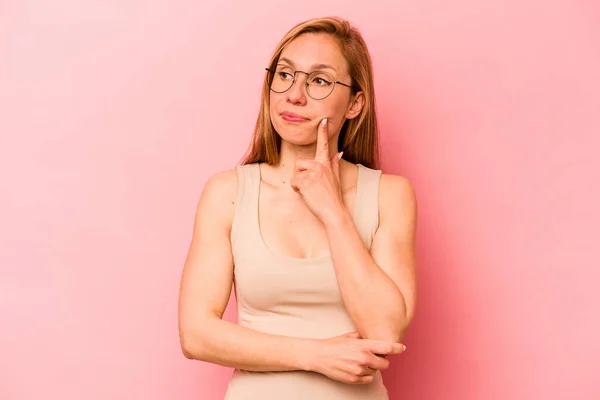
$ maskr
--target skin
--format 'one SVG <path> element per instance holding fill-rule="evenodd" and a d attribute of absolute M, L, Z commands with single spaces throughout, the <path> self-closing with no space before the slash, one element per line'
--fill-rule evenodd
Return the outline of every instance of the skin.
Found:
<path fill-rule="evenodd" d="M 390 366 L 385 355 L 402 353 L 405 347 L 400 343 L 413 317 L 416 295 L 416 258 L 414 242 L 416 219 L 416 199 L 411 184 L 403 177 L 384 174 L 381 179 L 379 199 L 380 221 L 370 252 L 365 246 L 352 221 L 358 166 L 338 158 L 335 146 L 345 119 L 356 117 L 365 103 L 363 93 L 352 95 L 350 89 L 340 85 L 324 100 L 317 101 L 306 95 L 305 74 L 298 74 L 295 84 L 285 93 L 270 93 L 270 113 L 274 127 L 282 139 L 280 162 L 276 165 L 261 164 L 260 226 L 263 239 L 272 250 L 292 257 L 309 258 L 331 254 L 343 301 L 358 331 L 334 338 L 319 340 L 273 335 L 259 332 L 221 320 L 232 290 L 233 262 L 229 238 L 237 194 L 237 172 L 233 169 L 217 173 L 208 180 L 198 204 L 192 239 L 182 275 L 179 306 L 179 328 L 182 350 L 186 357 L 253 371 L 275 371 L 304 370 L 317 372 L 341 382 L 360 384 L 371 382 L 376 371 Z M 346 62 L 333 39 L 323 35 L 306 34 L 297 38 L 286 47 L 280 57 L 291 60 L 293 69 L 310 72 L 313 63 L 325 63 L 334 67 L 330 72 L 339 81 L 350 84 Z M 290 123 L 281 118 L 282 111 L 294 112 L 309 119 L 301 123 Z M 326 116 L 328 124 L 319 124 Z"/>

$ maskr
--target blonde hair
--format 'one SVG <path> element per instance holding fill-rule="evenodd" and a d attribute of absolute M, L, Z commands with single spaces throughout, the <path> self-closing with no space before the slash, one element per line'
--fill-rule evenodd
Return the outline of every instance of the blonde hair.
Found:
<path fill-rule="evenodd" d="M 341 51 L 348 64 L 352 85 L 364 93 L 365 103 L 359 115 L 352 119 L 346 120 L 340 132 L 337 149 L 344 152 L 344 159 L 355 164 L 359 163 L 370 168 L 379 169 L 379 162 L 378 131 L 375 104 L 372 63 L 367 47 L 359 31 L 346 20 L 339 17 L 325 17 L 313 19 L 300 23 L 291 29 L 283 38 L 278 45 L 269 63 L 269 68 L 273 68 L 277 63 L 283 50 L 292 40 L 305 33 L 326 34 L 337 40 Z M 279 153 L 281 138 L 274 129 L 271 122 L 269 108 L 269 99 L 270 91 L 267 73 L 263 85 L 261 104 L 251 143 L 245 156 L 241 161 L 242 165 L 258 162 L 263 162 L 271 165 L 279 162 Z"/>

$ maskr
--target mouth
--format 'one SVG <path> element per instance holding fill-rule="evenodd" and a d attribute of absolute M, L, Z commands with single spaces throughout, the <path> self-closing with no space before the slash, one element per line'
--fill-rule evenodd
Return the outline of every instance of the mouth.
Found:
<path fill-rule="evenodd" d="M 303 122 L 310 121 L 309 119 L 300 115 L 294 113 L 288 112 L 284 112 L 280 114 L 283 120 L 290 122 Z"/>

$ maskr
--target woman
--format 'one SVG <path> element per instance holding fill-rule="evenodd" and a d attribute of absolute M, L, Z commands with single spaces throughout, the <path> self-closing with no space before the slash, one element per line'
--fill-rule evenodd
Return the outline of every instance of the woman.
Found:
<path fill-rule="evenodd" d="M 359 32 L 341 18 L 319 18 L 296 25 L 280 42 L 267 68 L 262 103 L 251 148 L 241 166 L 212 175 L 205 186 L 197 210 L 192 240 L 182 276 L 179 310 L 180 340 L 185 357 L 235 368 L 225 399 L 388 399 L 380 371 L 390 366 L 386 355 L 400 353 L 405 349 L 401 342 L 413 318 L 416 295 L 416 259 L 414 241 L 416 221 L 416 196 L 407 178 L 384 174 L 377 168 L 377 135 L 372 68 L 367 48 Z M 239 325 L 221 320 L 234 283 Z"/>

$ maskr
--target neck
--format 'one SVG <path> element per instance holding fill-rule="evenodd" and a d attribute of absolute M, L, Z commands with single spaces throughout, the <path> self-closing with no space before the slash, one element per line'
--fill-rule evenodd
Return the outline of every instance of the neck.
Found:
<path fill-rule="evenodd" d="M 316 143 L 314 144 L 303 146 L 295 145 L 285 141 L 282 141 L 280 151 L 279 162 L 270 167 L 276 175 L 273 180 L 277 183 L 277 186 L 285 185 L 289 185 L 290 181 L 294 174 L 295 162 L 300 159 L 314 159 L 316 151 Z M 337 137 L 335 137 L 330 139 L 329 147 L 330 149 L 329 159 L 330 158 L 337 153 Z"/>

